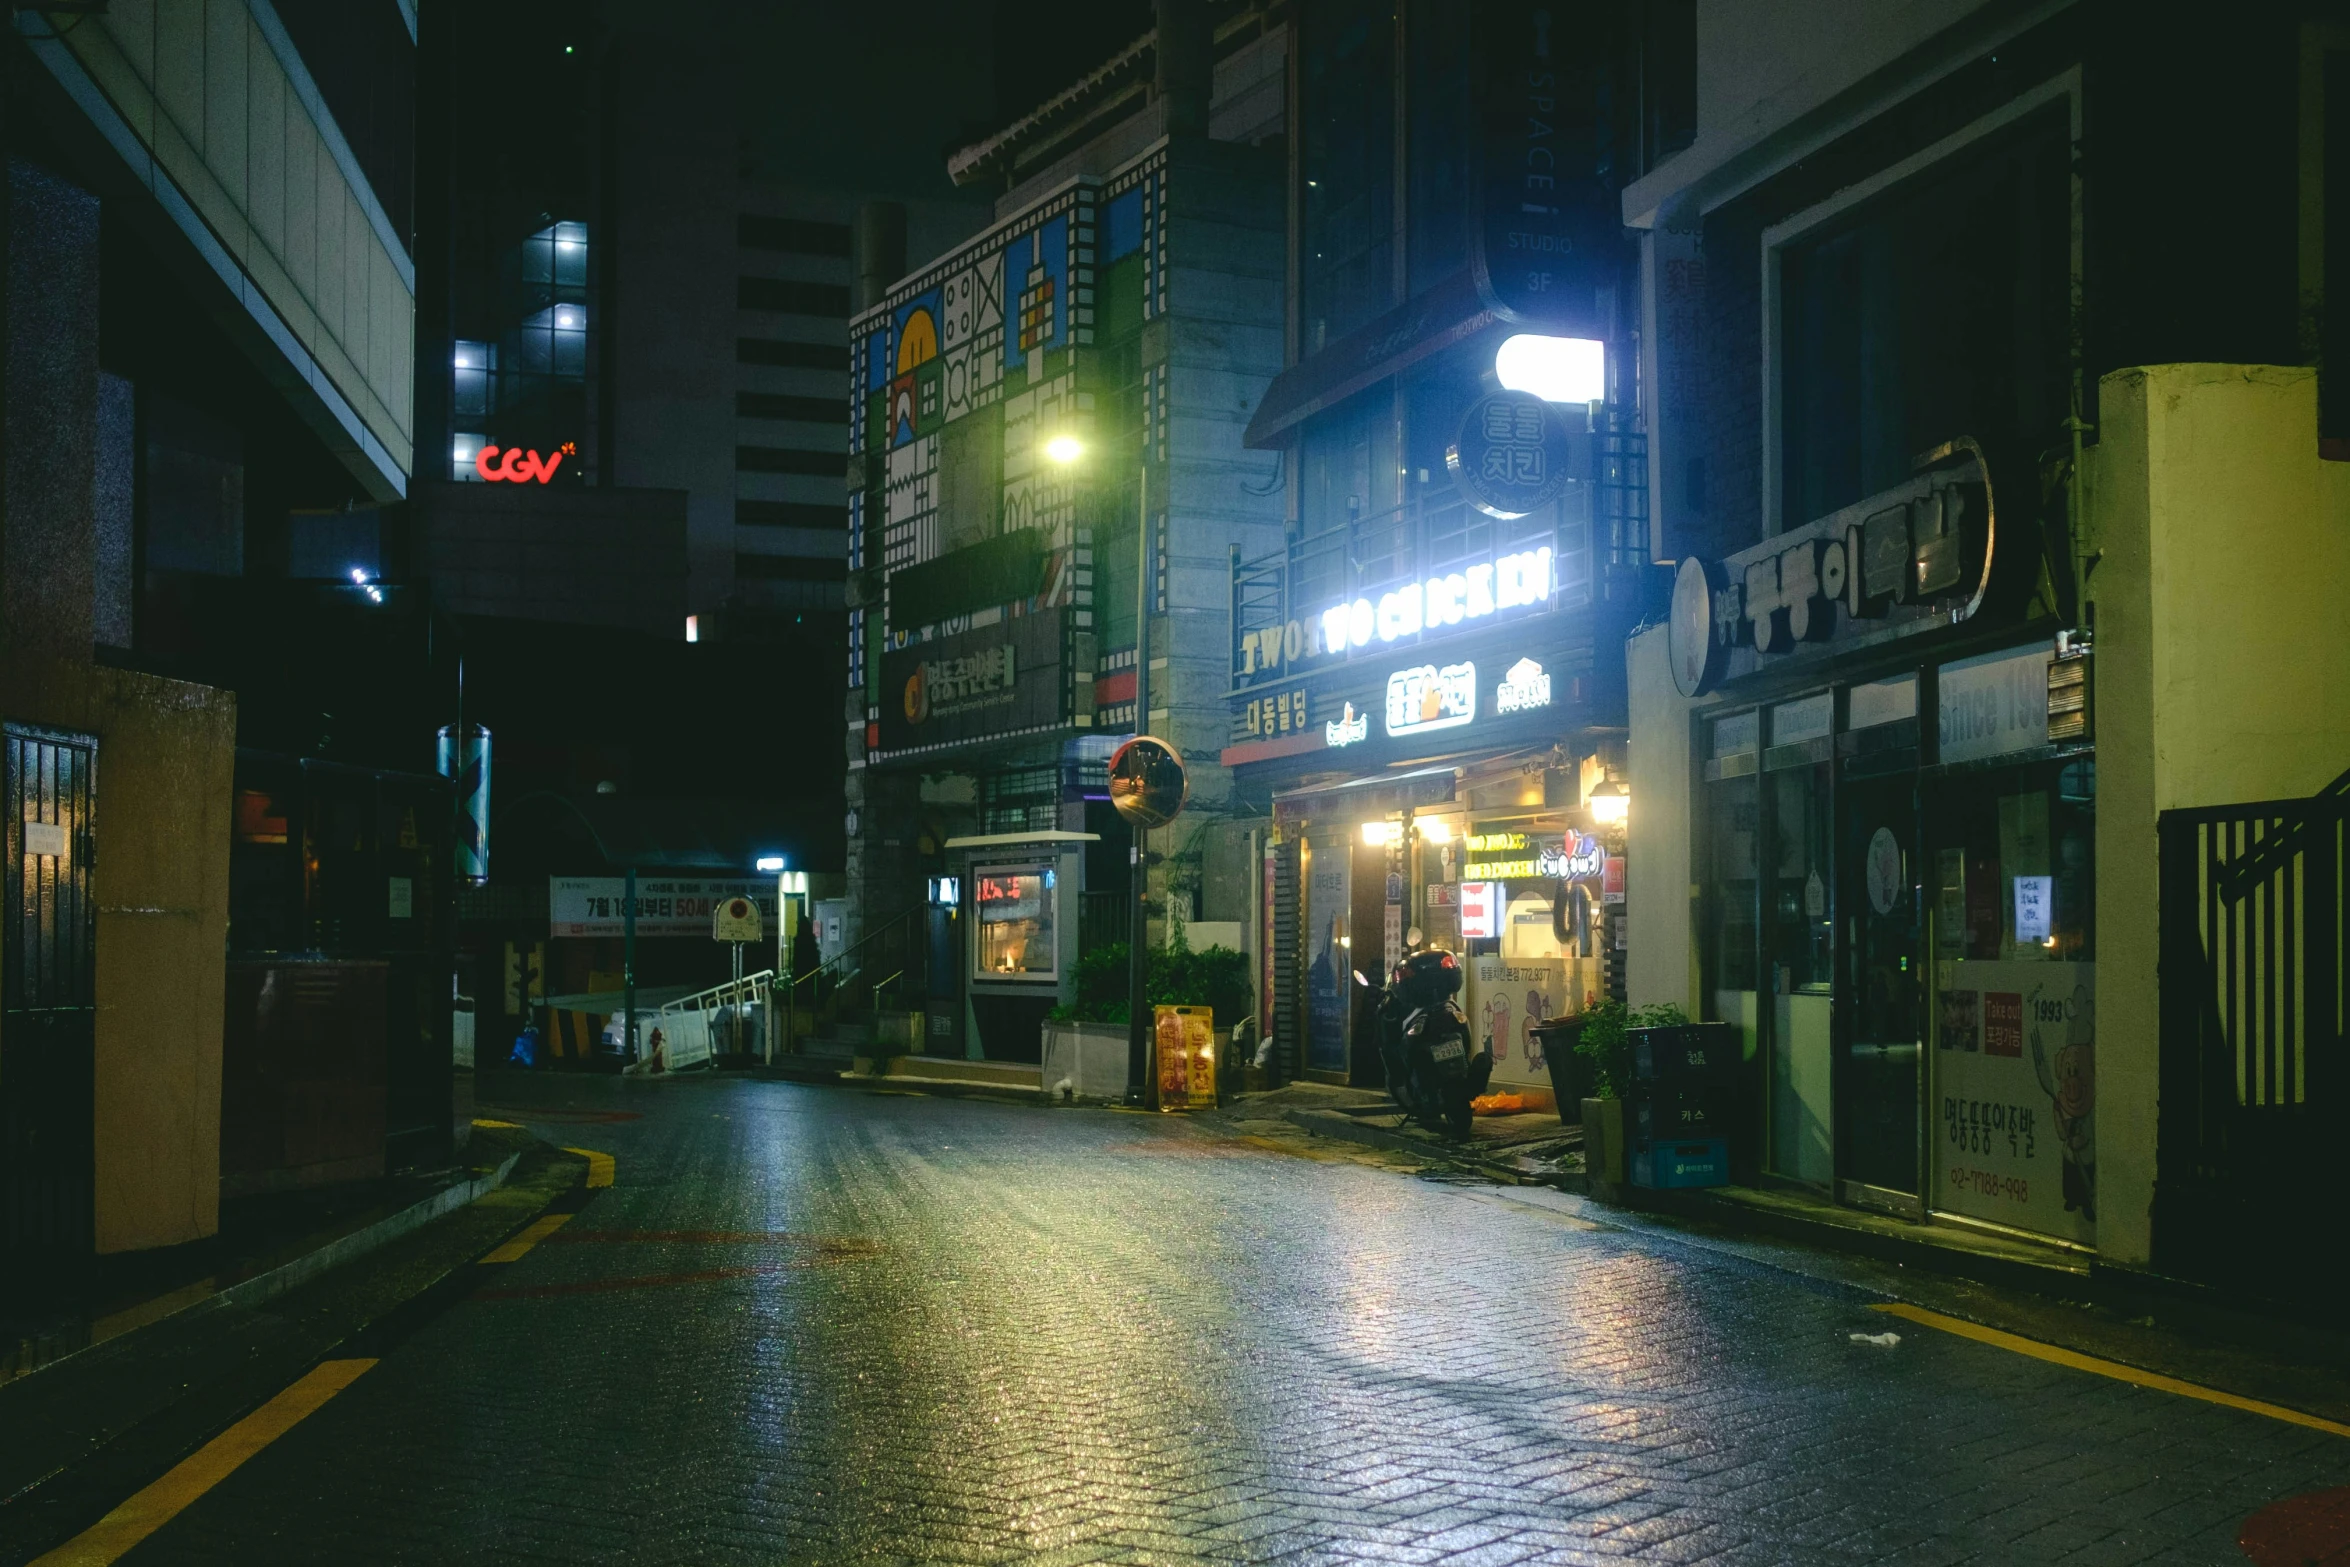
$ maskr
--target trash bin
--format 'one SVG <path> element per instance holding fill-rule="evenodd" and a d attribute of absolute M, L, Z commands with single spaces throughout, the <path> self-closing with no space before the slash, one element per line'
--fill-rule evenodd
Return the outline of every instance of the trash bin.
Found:
<path fill-rule="evenodd" d="M 1592 1066 L 1576 1050 L 1586 1020 L 1579 1013 L 1554 1017 L 1532 1025 L 1531 1031 L 1540 1045 L 1563 1125 L 1581 1125 L 1581 1101 L 1591 1093 Z"/>

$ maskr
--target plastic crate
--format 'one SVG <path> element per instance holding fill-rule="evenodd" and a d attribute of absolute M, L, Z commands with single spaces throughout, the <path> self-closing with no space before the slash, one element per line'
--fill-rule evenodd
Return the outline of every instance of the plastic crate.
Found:
<path fill-rule="evenodd" d="M 1632 1185 L 1656 1189 L 1710 1187 L 1728 1185 L 1728 1150 L 1725 1138 L 1709 1138 L 1688 1140 L 1633 1140 L 1628 1173 Z"/>
<path fill-rule="evenodd" d="M 1734 1104 L 1732 1091 L 1719 1087 L 1684 1088 L 1677 1085 L 1635 1084 L 1626 1104 L 1626 1135 L 1631 1138 L 1655 1141 L 1683 1141 L 1730 1136 Z"/>
<path fill-rule="evenodd" d="M 1697 1085 L 1736 1083 L 1741 1065 L 1740 1041 L 1729 1024 L 1716 1022 L 1635 1029 L 1630 1035 L 1634 1082 Z"/>

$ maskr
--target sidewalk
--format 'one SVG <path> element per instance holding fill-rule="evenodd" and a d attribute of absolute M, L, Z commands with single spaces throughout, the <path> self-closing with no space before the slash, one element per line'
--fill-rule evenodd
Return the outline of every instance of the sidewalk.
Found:
<path fill-rule="evenodd" d="M 98 1258 L 64 1276 L 13 1289 L 0 1300 L 0 1387 L 97 1346 L 187 1311 L 229 1304 L 258 1304 L 389 1243 L 503 1185 L 534 1138 L 517 1128 L 477 1126 L 457 1165 L 428 1172 L 407 1172 L 373 1181 L 234 1199 L 222 1203 L 220 1232 L 207 1240 L 157 1251 Z"/>
<path fill-rule="evenodd" d="M 435 1195 L 370 1219 L 367 1210 L 343 1212 L 336 1224 L 270 1250 L 224 1255 L 224 1266 L 259 1269 L 233 1284 L 214 1274 L 104 1316 L 78 1318 L 85 1341 L 75 1346 L 62 1318 L 51 1332 L 57 1352 L 0 1384 L 0 1562 L 26 1561 L 68 1539 L 338 1350 L 374 1355 L 442 1307 L 468 1266 L 580 1185 L 589 1163 L 512 1127 L 479 1130 L 469 1155 L 498 1160 L 442 1184 Z"/>
<path fill-rule="evenodd" d="M 1509 1183 L 1539 1182 L 1553 1184 L 1581 1173 L 1581 1124 L 1565 1124 L 1551 1111 L 1475 1116 L 1468 1143 L 1454 1143 L 1404 1119 L 1400 1108 L 1382 1092 L 1302 1082 L 1263 1093 L 1241 1096 L 1214 1114 L 1230 1122 L 1280 1120 L 1310 1133 L 1471 1169 Z"/>

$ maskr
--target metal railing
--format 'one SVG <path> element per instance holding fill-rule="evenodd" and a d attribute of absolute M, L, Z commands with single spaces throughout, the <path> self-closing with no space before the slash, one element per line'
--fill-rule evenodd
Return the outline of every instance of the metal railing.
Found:
<path fill-rule="evenodd" d="M 2319 1199 L 2337 1180 L 2340 1130 L 2350 1111 L 2350 1061 L 2345 1054 L 2346 1001 L 2350 996 L 2350 936 L 2343 893 L 2350 878 L 2350 773 L 2310 799 L 2162 812 L 2158 825 L 2160 949 L 2159 1076 L 2155 1262 L 2167 1271 L 2289 1295 L 2350 1285 L 2344 1250 L 2350 1231 L 2339 1206 Z"/>
<path fill-rule="evenodd" d="M 672 1071 L 712 1063 L 717 1056 L 761 1055 L 771 1063 L 776 1048 L 772 1030 L 774 970 L 768 969 L 667 1001 L 646 1017 L 662 1047 L 658 1052 L 648 1047 L 628 1070 L 634 1074 L 651 1071 L 657 1054 L 664 1070 Z"/>
<path fill-rule="evenodd" d="M 1553 602 L 1561 607 L 1587 603 L 1604 591 L 1603 580 L 1649 561 L 1649 508 L 1646 441 L 1635 409 L 1597 408 L 1588 446 L 1589 469 L 1560 501 L 1519 518 L 1499 519 L 1474 509 L 1444 485 L 1441 499 L 1424 497 L 1291 539 L 1282 551 L 1231 565 L 1232 672 L 1236 684 L 1268 678 L 1284 669 L 1295 647 L 1274 661 L 1261 643 L 1252 661 L 1252 638 L 1281 635 L 1293 621 L 1301 626 L 1337 603 L 1514 551 L 1548 545 L 1553 549 Z"/>
<path fill-rule="evenodd" d="M 928 994 L 927 905 L 917 905 L 879 924 L 834 957 L 797 976 L 784 987 L 784 1049 L 798 1052 L 804 1038 L 816 1036 L 860 1013 L 878 1014 L 894 986 L 901 998 L 915 989 L 908 976 Z"/>

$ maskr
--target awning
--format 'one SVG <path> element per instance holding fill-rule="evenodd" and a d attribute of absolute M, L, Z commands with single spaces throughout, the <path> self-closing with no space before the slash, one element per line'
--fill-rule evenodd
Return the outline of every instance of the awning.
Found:
<path fill-rule="evenodd" d="M 1273 804 L 1277 814 L 1297 814 L 1313 806 L 1382 815 L 1391 810 L 1451 802 L 1458 769 L 1449 763 L 1398 773 L 1376 774 L 1329 784 L 1313 785 L 1274 793 Z"/>
<path fill-rule="evenodd" d="M 1244 434 L 1244 445 L 1262 450 L 1287 444 L 1288 433 L 1296 424 L 1427 357 L 1503 324 L 1504 318 L 1481 298 L 1471 273 L 1465 269 L 1278 375 L 1267 389 Z"/>

